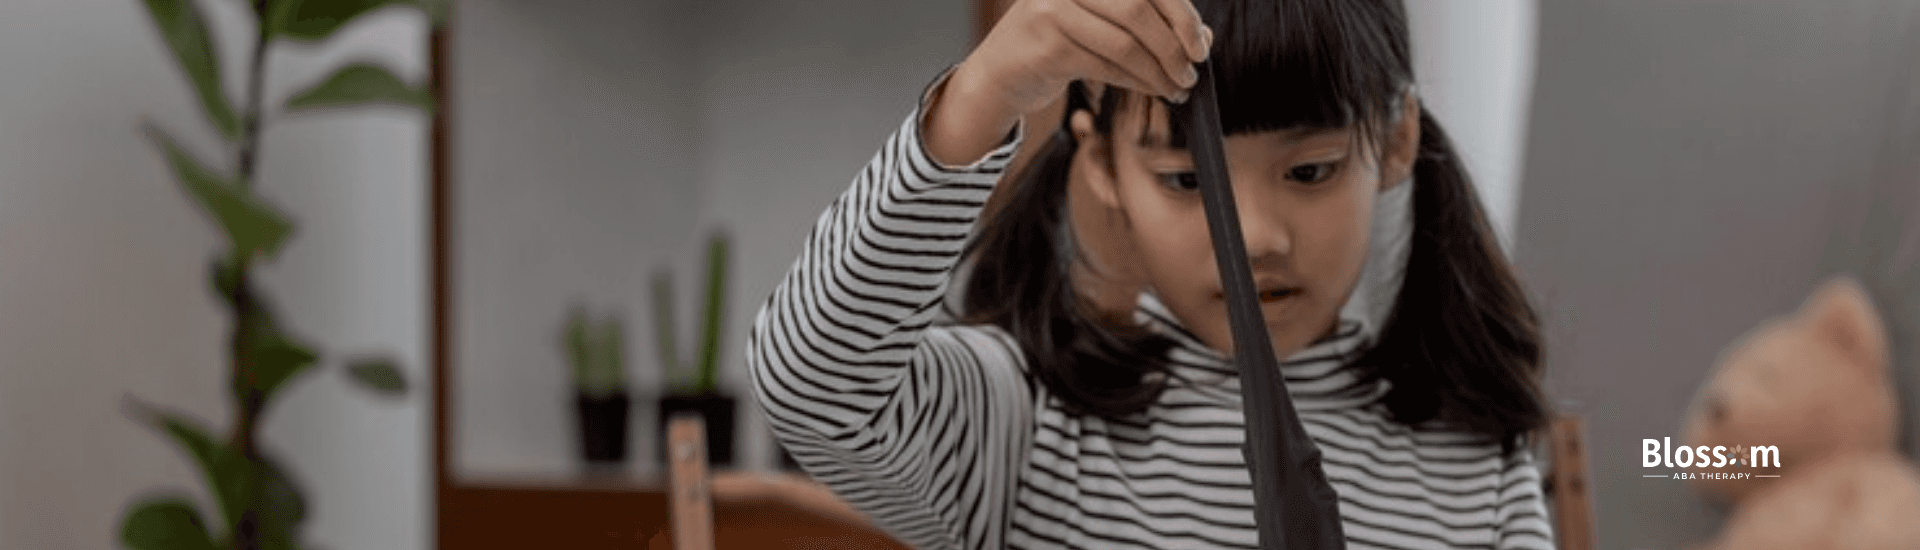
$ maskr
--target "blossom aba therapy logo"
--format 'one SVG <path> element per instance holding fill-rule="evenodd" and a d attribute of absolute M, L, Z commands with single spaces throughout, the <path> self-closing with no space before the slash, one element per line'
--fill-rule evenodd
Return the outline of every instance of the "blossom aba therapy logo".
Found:
<path fill-rule="evenodd" d="M 1659 439 L 1643 439 L 1642 458 L 1643 468 L 1754 468 L 1760 471 L 1677 471 L 1666 474 L 1647 474 L 1642 477 L 1680 479 L 1746 479 L 1756 477 L 1779 477 L 1772 473 L 1780 469 L 1780 450 L 1777 446 L 1763 445 L 1737 445 L 1730 449 L 1724 446 L 1672 447 L 1670 436 Z"/>

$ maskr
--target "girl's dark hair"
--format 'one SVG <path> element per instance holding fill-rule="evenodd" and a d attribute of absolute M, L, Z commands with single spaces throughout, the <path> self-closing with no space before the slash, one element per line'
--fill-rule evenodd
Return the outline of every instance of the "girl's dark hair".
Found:
<path fill-rule="evenodd" d="M 1104 319 L 1074 290 L 1067 274 L 1076 258 L 1065 223 L 1069 172 L 1077 143 L 1064 122 L 1037 151 L 1035 159 L 1011 183 L 1011 194 L 969 245 L 966 254 L 973 262 L 965 286 L 962 305 L 964 321 L 997 324 L 1018 340 L 1034 376 L 1075 411 L 1112 418 L 1138 412 L 1154 402 L 1165 387 L 1168 370 L 1166 354 L 1176 343 L 1124 320 Z M 1118 94 L 1106 95 L 1095 126 L 1102 135 L 1108 132 Z M 1071 84 L 1066 115 L 1091 108 L 1080 83 Z"/>
<path fill-rule="evenodd" d="M 1397 422 L 1463 430 L 1496 440 L 1508 451 L 1546 423 L 1548 410 L 1539 388 L 1542 349 L 1536 315 L 1492 233 L 1472 185 L 1448 138 L 1424 107 L 1419 113 L 1421 134 L 1413 170 L 1413 228 L 1404 282 L 1375 343 L 1347 360 L 1368 379 L 1392 384 L 1381 401 Z M 974 265 L 965 289 L 963 318 L 1002 327 L 1021 343 L 1034 376 L 1073 409 L 1111 417 L 1137 412 L 1154 402 L 1167 383 L 1170 341 L 1122 320 L 1097 318 L 1078 296 L 1067 276 L 1073 255 L 1063 227 L 1068 174 L 1076 144 L 1063 123 L 1024 171 L 1008 181 L 1012 194 L 968 246 Z M 1404 109 L 1401 99 L 1413 81 L 1405 13 L 1399 0 L 1194 0 L 1194 4 L 1216 32 L 1211 56 L 1224 132 L 1231 134 L 1299 128 L 1357 128 L 1358 139 L 1381 145 Z M 1069 89 L 1067 117 L 1077 110 L 1093 110 L 1098 133 L 1110 140 L 1111 118 L 1124 93 L 1106 93 L 1095 111 L 1078 84 Z M 1184 144 L 1186 105 L 1170 105 L 1173 143 Z"/>

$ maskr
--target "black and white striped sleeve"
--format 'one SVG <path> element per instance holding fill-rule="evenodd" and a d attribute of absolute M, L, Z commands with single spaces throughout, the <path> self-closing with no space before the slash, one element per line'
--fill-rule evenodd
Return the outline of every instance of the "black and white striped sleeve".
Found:
<path fill-rule="evenodd" d="M 1552 532 L 1546 515 L 1541 476 L 1533 461 L 1531 452 L 1521 449 L 1509 458 L 1503 468 L 1498 496 L 1497 520 L 1500 527 L 1497 547 L 1502 550 L 1550 550 L 1555 548 Z"/>
<path fill-rule="evenodd" d="M 924 151 L 917 109 L 814 225 L 796 262 L 759 312 L 749 338 L 747 356 L 754 392 L 781 444 L 814 476 L 903 542 L 926 549 L 1001 548 L 1018 465 L 1023 464 L 1032 406 L 1017 347 L 997 328 L 934 325 L 948 282 L 983 204 L 1012 154 L 1018 135 L 970 166 L 942 166 Z"/>

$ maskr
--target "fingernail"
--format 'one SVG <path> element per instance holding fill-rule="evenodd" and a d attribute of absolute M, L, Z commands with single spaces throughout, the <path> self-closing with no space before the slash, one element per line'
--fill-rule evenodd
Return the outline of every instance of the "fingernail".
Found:
<path fill-rule="evenodd" d="M 1185 85 L 1190 87 L 1197 83 L 1198 76 L 1197 71 L 1191 64 L 1186 67 L 1186 72 L 1183 81 Z"/>
<path fill-rule="evenodd" d="M 1205 25 L 1201 23 L 1196 23 L 1196 27 L 1194 33 L 1195 38 L 1198 43 L 1196 51 L 1189 54 L 1196 62 L 1202 60 L 1205 56 L 1209 48 L 1209 41 Z"/>
<path fill-rule="evenodd" d="M 1202 52 L 1201 61 L 1210 56 L 1210 52 L 1214 38 L 1214 34 L 1209 27 L 1203 25 L 1201 34 L 1202 38 Z"/>
<path fill-rule="evenodd" d="M 1183 104 L 1189 99 L 1189 91 L 1183 90 L 1169 97 L 1169 100 L 1177 104 Z"/>

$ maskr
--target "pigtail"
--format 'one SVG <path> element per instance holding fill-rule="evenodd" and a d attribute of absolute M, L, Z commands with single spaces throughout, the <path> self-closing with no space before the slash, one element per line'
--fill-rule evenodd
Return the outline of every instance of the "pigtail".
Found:
<path fill-rule="evenodd" d="M 1100 319 L 1074 289 L 1068 275 L 1074 256 L 1065 211 L 1070 170 L 1077 143 L 1064 121 L 1023 172 L 1001 184 L 1014 186 L 1006 202 L 982 226 L 964 254 L 974 262 L 963 288 L 962 317 L 966 322 L 996 324 L 1019 343 L 1027 361 L 1029 377 L 1042 384 L 1072 411 L 1112 418 L 1140 412 L 1156 401 L 1165 387 L 1169 366 L 1166 355 L 1175 342 L 1122 319 Z M 1093 111 L 1084 86 L 1077 82 L 1069 88 L 1066 117 L 1079 110 Z M 1106 94 L 1095 125 L 1103 135 L 1109 129 L 1115 94 Z"/>
<path fill-rule="evenodd" d="M 1432 422 L 1495 438 L 1508 453 L 1547 423 L 1548 411 L 1540 386 L 1542 345 L 1537 315 L 1525 296 L 1513 268 L 1498 245 L 1469 178 L 1443 129 L 1424 107 L 1420 114 L 1421 139 L 1413 171 L 1413 230 L 1403 287 L 1376 343 L 1355 361 L 1392 384 L 1382 401 L 1397 421 L 1411 425 Z"/>

